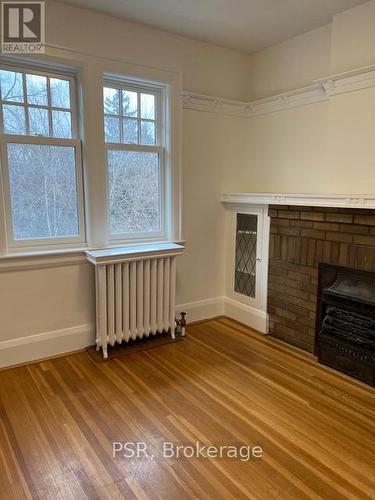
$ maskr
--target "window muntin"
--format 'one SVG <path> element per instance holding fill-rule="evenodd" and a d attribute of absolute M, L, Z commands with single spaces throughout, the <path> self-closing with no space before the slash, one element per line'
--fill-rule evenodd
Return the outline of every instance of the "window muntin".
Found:
<path fill-rule="evenodd" d="M 73 137 L 72 122 L 72 98 L 71 79 L 60 77 L 54 77 L 33 72 L 23 72 L 4 68 L 0 70 L 0 95 L 3 112 L 3 133 L 7 134 L 40 136 L 71 139 Z"/>
<path fill-rule="evenodd" d="M 54 74 L 20 68 L 0 66 L 0 148 L 5 206 L 7 241 L 8 247 L 27 247 L 31 248 L 52 245 L 66 245 L 84 242 L 83 192 L 81 156 L 81 144 L 77 137 L 77 122 L 75 98 L 75 77 L 62 74 Z"/>
<path fill-rule="evenodd" d="M 163 239 L 165 231 L 164 225 L 165 213 L 163 200 L 165 175 L 162 113 L 162 94 L 159 88 L 137 86 L 131 83 L 119 84 L 113 82 L 104 85 L 103 93 L 105 141 L 107 152 L 109 228 L 110 240 L 151 239 Z"/>
<path fill-rule="evenodd" d="M 157 108 L 159 93 L 148 90 L 138 90 L 131 88 L 124 87 L 122 88 L 105 85 L 103 89 L 104 113 L 105 141 L 109 143 L 122 143 L 126 144 L 151 145 L 155 146 L 157 144 L 158 110 Z"/>

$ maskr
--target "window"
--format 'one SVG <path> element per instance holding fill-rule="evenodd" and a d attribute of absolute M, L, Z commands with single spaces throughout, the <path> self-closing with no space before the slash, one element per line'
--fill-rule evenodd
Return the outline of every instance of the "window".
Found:
<path fill-rule="evenodd" d="M 77 118 L 75 97 L 76 91 L 76 82 L 74 76 L 0 66 L 0 133 L 0 149 L 5 205 L 7 239 L 9 247 L 37 247 L 42 245 L 73 244 L 84 241 L 81 145 L 77 135 Z"/>
<path fill-rule="evenodd" d="M 97 246 L 102 246 L 180 239 L 180 94 L 180 76 L 156 71 L 144 71 L 144 78 L 154 77 L 152 83 L 146 80 L 132 80 L 104 73 L 104 65 L 100 68 L 83 67 L 80 60 L 74 62 L 76 69 L 52 69 L 51 62 L 32 61 L 24 63 L 13 58 L 8 62 L 4 56 L 0 61 L 0 255 L 32 251 L 59 250 Z M 85 132 L 85 193 L 83 187 L 82 144 L 78 130 Z M 86 106 L 80 115 L 77 101 L 78 85 Z M 94 100 L 93 96 L 102 93 L 104 101 Z M 139 67 L 134 67 L 136 74 L 143 74 Z M 85 224 L 85 202 L 88 219 Z M 95 78 L 85 76 L 95 74 Z"/>
<path fill-rule="evenodd" d="M 165 169 L 164 161 L 163 104 L 162 92 L 160 88 L 136 85 L 129 83 L 122 84 L 107 82 L 103 88 L 104 110 L 104 125 L 108 175 L 109 232 L 112 240 L 146 239 L 163 237 L 165 233 L 165 211 L 163 202 Z"/>

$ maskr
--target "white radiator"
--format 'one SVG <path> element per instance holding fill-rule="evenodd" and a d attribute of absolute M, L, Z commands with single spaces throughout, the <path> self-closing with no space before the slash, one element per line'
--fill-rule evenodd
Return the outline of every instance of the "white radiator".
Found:
<path fill-rule="evenodd" d="M 93 251 L 86 251 L 88 260 L 95 265 L 96 305 L 96 339 L 97 351 L 102 347 L 104 359 L 108 357 L 108 344 L 112 345 L 169 331 L 173 339 L 175 335 L 175 303 L 176 281 L 176 257 L 183 252 L 183 246 L 171 243 L 153 245 L 144 245 Z"/>

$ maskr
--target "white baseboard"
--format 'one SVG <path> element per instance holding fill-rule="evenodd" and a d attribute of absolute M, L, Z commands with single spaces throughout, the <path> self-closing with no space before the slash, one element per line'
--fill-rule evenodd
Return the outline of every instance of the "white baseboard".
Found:
<path fill-rule="evenodd" d="M 77 326 L 9 340 L 0 341 L 0 368 L 34 361 L 78 350 L 95 344 L 95 330 L 94 325 L 84 324 Z M 267 329 L 267 314 L 264 312 L 226 297 L 217 297 L 183 304 L 176 306 L 177 312 L 186 311 L 188 323 L 212 318 L 223 314 L 261 332 L 266 333 Z"/>
<path fill-rule="evenodd" d="M 224 314 L 224 297 L 217 297 L 183 304 L 176 306 L 177 313 L 178 312 L 184 311 L 188 314 L 186 318 L 188 323 L 190 323 L 198 321 L 215 317 Z"/>
<path fill-rule="evenodd" d="M 227 297 L 224 297 L 224 314 L 229 317 L 242 323 L 250 327 L 265 334 L 267 333 L 268 316 L 266 312 L 260 310 L 245 304 L 239 302 Z"/>
<path fill-rule="evenodd" d="M 268 317 L 267 313 L 258 309 L 223 296 L 179 305 L 176 308 L 178 312 L 185 311 L 187 314 L 187 322 L 191 323 L 202 320 L 211 318 L 216 316 L 225 315 L 263 333 L 267 333 L 267 321 Z"/>
<path fill-rule="evenodd" d="M 94 326 L 87 324 L 74 327 L 58 330 L 43 333 L 4 341 L 0 341 L 0 367 L 5 367 L 29 362 L 78 350 L 86 347 L 95 344 L 95 339 Z"/>

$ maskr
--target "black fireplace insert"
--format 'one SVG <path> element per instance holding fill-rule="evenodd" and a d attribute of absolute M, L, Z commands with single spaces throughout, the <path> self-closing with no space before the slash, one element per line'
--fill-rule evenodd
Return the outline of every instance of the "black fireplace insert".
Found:
<path fill-rule="evenodd" d="M 320 362 L 354 377 L 375 387 L 375 273 L 326 264 L 320 264 L 319 269 L 318 301 L 315 342 L 315 352 Z"/>

